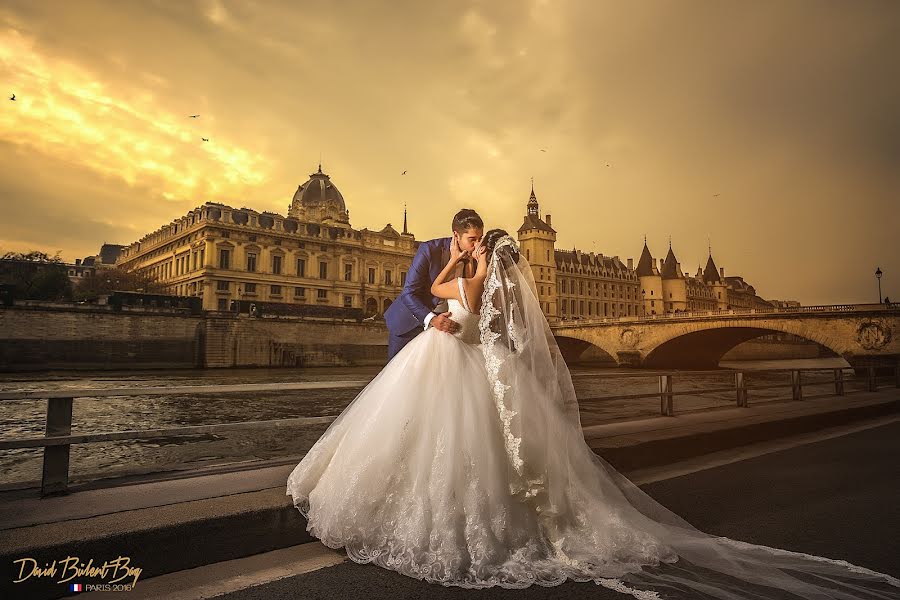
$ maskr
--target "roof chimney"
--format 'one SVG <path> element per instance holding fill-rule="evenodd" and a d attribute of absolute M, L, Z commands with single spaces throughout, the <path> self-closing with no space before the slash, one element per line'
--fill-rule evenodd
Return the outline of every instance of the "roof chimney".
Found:
<path fill-rule="evenodd" d="M 77 259 L 76 257 L 75 262 L 75 266 L 80 266 L 81 262 L 81 259 Z"/>
<path fill-rule="evenodd" d="M 552 227 L 551 220 L 551 216 L 549 213 L 545 215 L 545 221 L 548 226 Z"/>
<path fill-rule="evenodd" d="M 664 263 L 664 259 L 660 258 L 659 261 L 659 270 L 662 271 L 663 269 Z"/>
<path fill-rule="evenodd" d="M 633 258 L 628 258 L 627 260 L 627 264 L 628 270 L 633 270 Z"/>
<path fill-rule="evenodd" d="M 724 267 L 720 267 L 720 277 L 724 279 L 725 275 L 724 274 Z"/>

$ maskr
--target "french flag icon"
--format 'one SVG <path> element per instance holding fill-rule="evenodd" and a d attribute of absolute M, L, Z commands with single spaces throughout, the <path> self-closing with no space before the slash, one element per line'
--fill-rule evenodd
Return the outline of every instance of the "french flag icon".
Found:
<path fill-rule="evenodd" d="M 84 591 L 83 588 L 83 584 L 77 583 L 72 583 L 74 584 L 70 584 L 70 591 L 76 592 L 80 592 Z"/>

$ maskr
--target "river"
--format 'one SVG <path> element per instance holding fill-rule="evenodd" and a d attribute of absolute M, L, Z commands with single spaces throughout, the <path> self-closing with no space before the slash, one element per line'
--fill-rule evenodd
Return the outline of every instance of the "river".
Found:
<path fill-rule="evenodd" d="M 339 414 L 359 392 L 357 388 L 287 392 L 75 398 L 73 408 L 73 433 L 93 433 Z M 77 483 L 110 477 L 278 459 L 299 460 L 328 425 L 246 429 L 208 434 L 72 445 L 70 457 L 70 482 Z M 372 380 L 380 367 L 357 367 L 353 368 L 158 370 L 137 371 L 0 373 L 0 391 L 149 387 L 319 381 Z M 659 399 L 591 400 L 603 396 L 658 392 L 657 372 L 620 368 L 575 366 L 571 369 L 581 408 L 583 425 L 658 415 Z M 44 435 L 47 400 L 0 401 L 0 435 L 4 440 Z M 21 487 L 40 481 L 43 449 L 0 450 L 0 490 Z M 749 369 L 821 368 L 804 376 L 804 381 L 823 381 L 832 377 L 830 369 L 847 365 L 840 357 L 792 360 L 723 362 L 721 367 Z M 674 370 L 673 388 L 677 393 L 733 385 L 733 375 L 727 370 L 713 375 Z M 790 388 L 752 390 L 754 384 L 789 383 L 789 373 L 751 373 L 747 376 L 750 404 L 790 398 Z M 688 393 L 675 396 L 675 412 L 734 406 L 735 395 L 733 391 L 701 395 Z M 845 370 L 847 392 L 864 389 L 866 383 Z M 804 397 L 832 394 L 833 387 L 826 384 L 804 389 Z"/>

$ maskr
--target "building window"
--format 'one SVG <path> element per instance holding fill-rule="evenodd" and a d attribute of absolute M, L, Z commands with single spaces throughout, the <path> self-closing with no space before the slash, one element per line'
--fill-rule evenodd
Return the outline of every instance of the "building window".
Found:
<path fill-rule="evenodd" d="M 274 255 L 272 258 L 272 274 L 280 275 L 282 271 L 282 256 L 278 255 Z"/>
<path fill-rule="evenodd" d="M 352 263 L 345 263 L 344 268 L 344 281 L 352 281 L 353 267 Z"/>
<path fill-rule="evenodd" d="M 584 301 L 582 300 L 580 301 L 579 302 L 579 314 L 583 315 L 584 313 Z"/>
<path fill-rule="evenodd" d="M 323 289 L 319 289 L 318 291 L 317 289 L 317 298 L 321 300 L 327 299 L 327 290 Z"/>
<path fill-rule="evenodd" d="M 224 269 L 229 269 L 229 265 L 230 251 L 226 249 L 220 249 L 219 254 L 219 268 Z"/>
<path fill-rule="evenodd" d="M 349 308 L 353 307 L 353 296 L 349 295 L 344 295 L 344 307 Z"/>
<path fill-rule="evenodd" d="M 375 284 L 376 269 L 371 267 L 368 270 L 368 283 L 371 284 Z"/>
<path fill-rule="evenodd" d="M 530 260 L 530 249 L 526 249 L 526 259 L 529 260 Z"/>
<path fill-rule="evenodd" d="M 406 274 L 406 273 L 407 272 L 403 271 L 400 276 L 400 284 L 401 286 L 405 286 Z"/>
<path fill-rule="evenodd" d="M 321 261 L 319 267 L 319 278 L 322 279 L 327 279 L 327 269 L 328 263 L 323 261 Z"/>
<path fill-rule="evenodd" d="M 328 248 L 327 245 L 323 245 L 325 244 L 321 245 L 320 246 L 320 251 L 325 252 L 327 252 Z"/>
<path fill-rule="evenodd" d="M 257 257 L 256 253 L 247 253 L 247 272 L 256 272 L 256 263 Z"/>
<path fill-rule="evenodd" d="M 305 259 L 300 258 L 302 259 L 297 259 L 297 276 L 300 277 L 305 277 L 305 263 L 306 263 Z"/>
<path fill-rule="evenodd" d="M 227 299 L 225 298 L 219 298 L 217 303 L 218 305 L 217 307 L 219 311 L 226 311 L 227 309 Z"/>
<path fill-rule="evenodd" d="M 550 252 L 549 248 L 546 252 L 546 256 L 548 257 L 546 259 L 549 263 L 550 259 Z"/>
<path fill-rule="evenodd" d="M 385 270 L 385 284 L 388 285 L 392 285 L 392 274 L 391 270 Z"/>
<path fill-rule="evenodd" d="M 281 285 L 271 285 L 271 295 L 276 296 L 280 296 L 281 294 Z"/>
<path fill-rule="evenodd" d="M 217 288 L 216 286 L 217 291 L 228 291 L 230 288 L 230 283 L 227 281 L 218 281 L 216 282 Z"/>
<path fill-rule="evenodd" d="M 294 294 L 295 298 L 304 298 L 306 294 L 305 293 L 305 287 L 295 287 L 294 290 Z"/>
<path fill-rule="evenodd" d="M 256 292 L 256 283 L 246 283 L 245 286 L 245 293 L 250 294 L 255 294 Z"/>

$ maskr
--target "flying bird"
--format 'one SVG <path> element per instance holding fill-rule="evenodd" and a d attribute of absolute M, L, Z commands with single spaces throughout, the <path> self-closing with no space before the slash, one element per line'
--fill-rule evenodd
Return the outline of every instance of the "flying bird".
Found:
<path fill-rule="evenodd" d="M 202 141 L 207 142 L 210 140 L 207 138 L 202 138 L 201 137 Z"/>
<path fill-rule="evenodd" d="M 714 194 L 713 197 L 717 197 L 721 195 L 719 194 Z"/>
<path fill-rule="evenodd" d="M 16 101 L 16 96 L 14 93 L 10 98 L 11 101 Z"/>
<path fill-rule="evenodd" d="M 201 115 L 197 114 L 195 115 L 189 115 L 189 118 L 197 118 Z"/>
<path fill-rule="evenodd" d="M 546 152 L 546 149 L 540 149 L 541 152 Z"/>
<path fill-rule="evenodd" d="M 401 174 L 401 175 L 405 175 L 407 172 L 405 169 Z"/>

